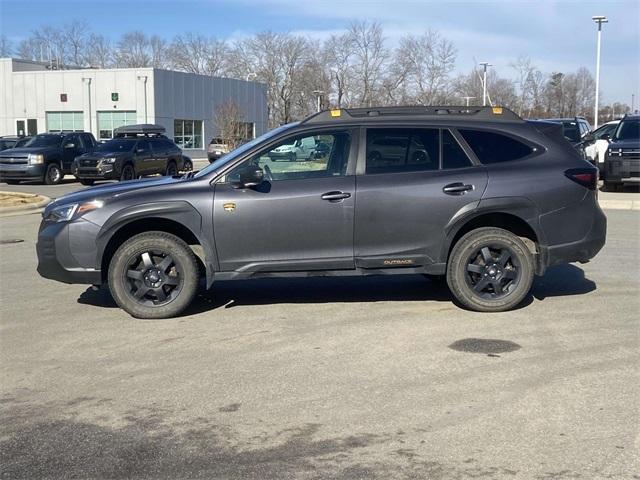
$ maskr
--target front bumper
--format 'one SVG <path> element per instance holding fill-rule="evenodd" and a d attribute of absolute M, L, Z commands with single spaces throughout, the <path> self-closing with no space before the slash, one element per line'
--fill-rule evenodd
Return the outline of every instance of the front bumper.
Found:
<path fill-rule="evenodd" d="M 113 164 L 89 166 L 78 166 L 76 163 L 72 169 L 72 172 L 76 178 L 81 179 L 111 180 L 120 178 L 121 168 L 118 164 Z"/>
<path fill-rule="evenodd" d="M 50 223 L 42 221 L 40 228 L 36 249 L 38 260 L 37 271 L 42 277 L 70 284 L 102 284 L 101 270 L 94 268 L 96 256 L 95 242 L 90 240 L 95 239 L 99 229 L 97 225 L 82 219 L 70 222 Z"/>
<path fill-rule="evenodd" d="M 608 182 L 615 183 L 640 183 L 640 158 L 608 157 L 605 159 L 604 170 L 605 174 L 604 177 Z"/>
<path fill-rule="evenodd" d="M 0 164 L 0 182 L 6 179 L 11 180 L 43 180 L 46 172 L 46 165 L 42 164 L 38 164 L 34 165 L 22 163 L 11 164 L 7 163 L 8 164 Z"/>

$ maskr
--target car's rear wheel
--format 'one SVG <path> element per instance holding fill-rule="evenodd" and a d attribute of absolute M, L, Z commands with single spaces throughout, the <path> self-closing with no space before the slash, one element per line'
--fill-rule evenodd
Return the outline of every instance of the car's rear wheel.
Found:
<path fill-rule="evenodd" d="M 59 184 L 62 180 L 64 175 L 60 166 L 56 163 L 50 163 L 47 167 L 44 178 L 44 183 L 48 185 L 55 185 Z"/>
<path fill-rule="evenodd" d="M 91 186 L 94 185 L 95 181 L 96 180 L 90 179 L 80 179 L 80 183 L 83 185 L 87 186 Z"/>
<path fill-rule="evenodd" d="M 109 288 L 117 304 L 132 316 L 145 319 L 174 317 L 182 312 L 191 302 L 197 291 L 199 279 L 199 270 L 197 260 L 192 250 L 183 240 L 169 233 L 158 231 L 153 231 L 137 235 L 124 242 L 115 253 L 111 260 L 108 273 Z"/>
<path fill-rule="evenodd" d="M 128 164 L 124 165 L 121 173 L 120 180 L 121 181 L 133 180 L 135 177 L 135 171 L 132 165 L 131 164 Z"/>
<path fill-rule="evenodd" d="M 449 259 L 447 271 L 447 282 L 452 293 L 463 306 L 472 310 L 484 312 L 498 312 L 512 309 L 521 303 L 530 290 L 534 274 L 534 263 L 533 256 L 522 239 L 507 230 L 491 227 L 483 227 L 465 234 L 454 246 Z"/>
<path fill-rule="evenodd" d="M 184 158 L 183 161 L 183 171 L 184 171 L 188 172 L 193 171 L 193 163 L 191 159 Z"/>

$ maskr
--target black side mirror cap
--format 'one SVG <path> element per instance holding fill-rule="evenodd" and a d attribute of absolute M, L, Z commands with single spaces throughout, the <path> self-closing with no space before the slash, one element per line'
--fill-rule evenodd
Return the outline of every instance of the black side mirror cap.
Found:
<path fill-rule="evenodd" d="M 260 167 L 256 166 L 251 166 L 240 172 L 240 176 L 239 181 L 235 184 L 236 188 L 245 188 L 257 186 L 263 182 L 264 178 L 264 172 Z"/>

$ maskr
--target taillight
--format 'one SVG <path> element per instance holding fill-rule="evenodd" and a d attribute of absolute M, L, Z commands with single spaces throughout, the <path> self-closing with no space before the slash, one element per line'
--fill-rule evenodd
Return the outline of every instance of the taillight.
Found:
<path fill-rule="evenodd" d="M 596 190 L 598 182 L 598 168 L 575 168 L 564 171 L 565 176 L 575 182 L 591 190 Z"/>

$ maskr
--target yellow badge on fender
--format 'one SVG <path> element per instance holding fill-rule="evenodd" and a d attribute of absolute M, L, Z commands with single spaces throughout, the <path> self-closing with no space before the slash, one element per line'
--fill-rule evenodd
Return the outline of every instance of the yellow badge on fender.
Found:
<path fill-rule="evenodd" d="M 235 211 L 236 207 L 236 205 L 237 204 L 229 202 L 231 203 L 224 203 L 223 206 L 224 210 L 228 212 L 232 212 Z"/>

